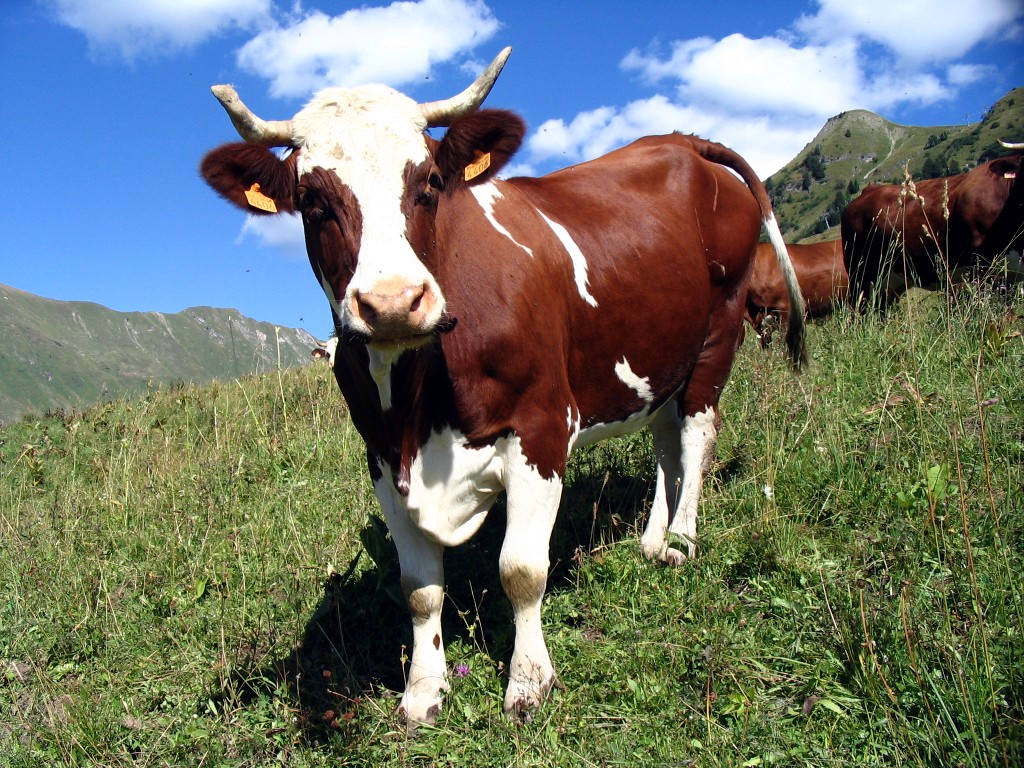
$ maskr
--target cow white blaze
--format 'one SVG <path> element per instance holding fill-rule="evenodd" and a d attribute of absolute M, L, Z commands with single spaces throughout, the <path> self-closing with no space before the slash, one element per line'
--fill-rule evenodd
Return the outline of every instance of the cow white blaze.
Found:
<path fill-rule="evenodd" d="M 648 377 L 641 377 L 634 372 L 630 366 L 627 359 L 623 358 L 621 362 L 617 363 L 615 367 L 615 372 L 617 376 L 625 385 L 634 390 L 641 399 L 648 405 L 653 401 L 653 394 Z"/>
<path fill-rule="evenodd" d="M 586 259 L 566 228 L 562 225 L 552 220 L 541 212 L 541 217 L 556 235 L 569 256 L 573 268 L 574 278 L 580 296 L 590 305 L 596 308 L 598 304 L 596 300 L 590 293 L 588 288 L 587 265 Z"/>
<path fill-rule="evenodd" d="M 471 187 L 470 191 L 481 207 L 487 220 L 496 231 L 508 239 L 532 258 L 534 252 L 527 246 L 517 241 L 513 235 L 501 224 L 497 220 L 495 213 L 495 203 L 502 198 L 501 193 L 497 186 L 491 182 Z"/>
<path fill-rule="evenodd" d="M 401 205 L 405 189 L 404 176 L 408 165 L 423 163 L 429 156 L 423 132 L 427 123 L 417 102 L 385 86 L 367 86 L 354 89 L 332 88 L 319 93 L 294 119 L 293 133 L 300 145 L 296 169 L 300 178 L 318 168 L 331 171 L 354 193 L 363 223 L 356 270 L 341 299 L 327 293 L 344 327 L 371 337 L 373 341 L 402 347 L 415 345 L 417 337 L 424 337 L 434 329 L 444 312 L 445 301 L 433 276 L 418 258 L 406 236 L 406 222 Z"/>

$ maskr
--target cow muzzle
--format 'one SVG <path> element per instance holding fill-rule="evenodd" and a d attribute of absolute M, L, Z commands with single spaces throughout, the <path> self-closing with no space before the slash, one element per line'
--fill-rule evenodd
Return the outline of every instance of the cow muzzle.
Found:
<path fill-rule="evenodd" d="M 401 279 L 379 280 L 368 289 L 351 291 L 346 304 L 345 318 L 351 331 L 363 337 L 367 343 L 392 348 L 411 348 L 427 342 L 439 328 L 444 312 L 445 303 L 438 288 L 429 280 L 418 283 L 411 283 Z"/>

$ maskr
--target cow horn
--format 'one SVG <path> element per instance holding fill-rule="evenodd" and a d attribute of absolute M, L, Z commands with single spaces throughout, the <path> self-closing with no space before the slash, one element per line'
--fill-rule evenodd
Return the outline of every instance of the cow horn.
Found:
<path fill-rule="evenodd" d="M 1004 147 L 1008 149 L 1024 149 L 1024 143 L 1012 143 L 1004 141 L 1001 139 L 999 139 L 999 143 Z"/>
<path fill-rule="evenodd" d="M 421 104 L 420 107 L 429 127 L 441 127 L 450 125 L 452 121 L 479 108 L 491 90 L 507 59 L 511 52 L 511 47 L 505 47 L 495 58 L 483 73 L 471 85 L 458 95 L 444 100 Z"/>
<path fill-rule="evenodd" d="M 234 88 L 229 85 L 216 85 L 211 87 L 211 91 L 227 112 L 238 133 L 247 143 L 273 147 L 295 147 L 295 142 L 292 136 L 292 120 L 274 121 L 265 121 L 250 111 L 239 98 Z"/>

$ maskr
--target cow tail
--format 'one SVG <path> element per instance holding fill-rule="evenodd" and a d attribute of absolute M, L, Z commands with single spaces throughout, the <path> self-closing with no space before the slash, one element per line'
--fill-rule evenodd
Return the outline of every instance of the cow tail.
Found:
<path fill-rule="evenodd" d="M 772 209 L 768 201 L 767 216 L 763 215 L 766 208 L 762 207 L 764 225 L 775 250 L 777 261 L 786 284 L 790 306 L 786 339 L 789 356 L 794 368 L 798 371 L 807 365 L 808 359 L 806 344 L 805 313 L 805 305 L 801 290 L 794 269 Z"/>
<path fill-rule="evenodd" d="M 769 196 L 763 184 L 749 165 L 739 154 L 719 144 L 690 136 L 690 138 L 699 154 L 710 161 L 730 168 L 740 175 L 749 188 L 760 208 L 763 224 L 774 247 L 778 264 L 786 285 L 790 304 L 786 339 L 788 355 L 794 369 L 799 371 L 806 366 L 808 359 L 806 344 L 805 305 L 801 290 L 784 241 L 776 220 Z"/>

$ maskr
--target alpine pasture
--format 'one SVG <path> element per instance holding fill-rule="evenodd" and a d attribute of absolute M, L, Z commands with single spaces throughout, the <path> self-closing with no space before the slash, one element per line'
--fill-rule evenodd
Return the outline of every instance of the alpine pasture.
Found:
<path fill-rule="evenodd" d="M 652 566 L 640 553 L 638 538 L 652 490 L 653 459 L 647 434 L 587 448 L 573 458 L 552 549 L 552 570 L 543 616 L 551 653 L 564 683 L 533 721 L 519 726 L 502 715 L 503 684 L 513 628 L 497 575 L 501 506 L 471 543 L 448 553 L 445 615 L 452 683 L 440 721 L 409 736 L 395 714 L 410 637 L 394 552 L 378 517 L 361 441 L 349 423 L 331 372 L 324 363 L 204 387 L 174 386 L 87 410 L 22 420 L 0 432 L 0 760 L 4 766 L 535 766 L 1014 766 L 1024 761 L 1024 389 L 1024 298 L 971 284 L 950 294 L 911 292 L 883 318 L 842 311 L 809 328 L 812 367 L 794 376 L 779 350 L 761 350 L 749 333 L 722 401 L 724 424 L 701 512 L 701 554 L 679 568 Z"/>

